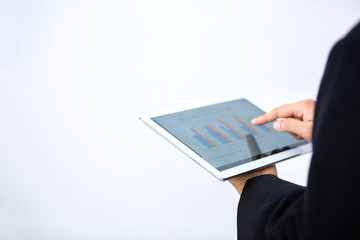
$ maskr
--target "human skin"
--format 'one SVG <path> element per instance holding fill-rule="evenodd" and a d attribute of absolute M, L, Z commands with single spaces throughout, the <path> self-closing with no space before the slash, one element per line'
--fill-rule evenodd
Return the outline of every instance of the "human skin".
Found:
<path fill-rule="evenodd" d="M 316 102 L 311 99 L 307 99 L 295 103 L 283 105 L 272 110 L 252 120 L 252 124 L 257 125 L 262 125 L 272 121 L 274 121 L 273 126 L 277 131 L 286 132 L 290 133 L 293 137 L 299 140 L 301 139 L 305 139 L 310 142 L 312 142 L 312 132 L 315 108 Z M 240 196 L 242 192 L 247 180 L 260 175 L 271 174 L 277 176 L 276 166 L 273 165 L 268 167 L 258 170 L 253 171 L 236 177 L 228 180 L 233 186 Z M 282 120 L 276 120 L 280 118 Z"/>

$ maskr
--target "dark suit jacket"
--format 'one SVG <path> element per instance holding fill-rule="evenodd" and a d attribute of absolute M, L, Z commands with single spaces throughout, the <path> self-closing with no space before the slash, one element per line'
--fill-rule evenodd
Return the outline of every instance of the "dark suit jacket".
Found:
<path fill-rule="evenodd" d="M 360 23 L 349 34 L 335 45 L 330 54 L 318 95 L 315 113 L 313 132 L 313 153 L 309 175 L 308 184 L 306 188 L 284 181 L 272 175 L 264 175 L 249 180 L 246 184 L 241 197 L 238 208 L 238 239 L 266 240 L 271 239 L 302 239 L 327 240 L 334 239 L 339 240 L 360 239 L 360 159 L 359 155 L 360 147 Z"/>

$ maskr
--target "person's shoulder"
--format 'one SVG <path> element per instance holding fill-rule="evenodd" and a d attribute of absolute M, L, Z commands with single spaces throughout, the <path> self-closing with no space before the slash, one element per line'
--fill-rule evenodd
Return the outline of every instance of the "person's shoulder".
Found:
<path fill-rule="evenodd" d="M 356 26 L 355 24 L 355 28 L 354 26 L 350 32 L 349 32 L 345 38 L 355 39 L 359 40 L 360 38 L 360 21 L 359 24 L 358 22 Z"/>
<path fill-rule="evenodd" d="M 337 45 L 338 45 L 345 48 L 358 49 L 360 48 L 360 22 L 351 29 L 343 39 L 339 41 Z"/>
<path fill-rule="evenodd" d="M 350 61 L 355 58 L 357 59 L 360 55 L 360 22 L 354 27 L 341 39 L 335 44 L 331 51 L 329 56 L 329 60 L 337 60 L 341 59 L 343 61 Z"/>

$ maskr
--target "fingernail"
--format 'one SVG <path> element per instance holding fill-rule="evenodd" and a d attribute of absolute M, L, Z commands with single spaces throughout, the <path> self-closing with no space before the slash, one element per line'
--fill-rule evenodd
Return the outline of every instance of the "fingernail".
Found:
<path fill-rule="evenodd" d="M 275 123 L 274 121 L 273 127 L 278 130 L 280 130 L 280 125 L 281 121 L 276 121 Z"/>
<path fill-rule="evenodd" d="M 255 118 L 251 120 L 251 123 L 256 123 L 258 118 Z"/>

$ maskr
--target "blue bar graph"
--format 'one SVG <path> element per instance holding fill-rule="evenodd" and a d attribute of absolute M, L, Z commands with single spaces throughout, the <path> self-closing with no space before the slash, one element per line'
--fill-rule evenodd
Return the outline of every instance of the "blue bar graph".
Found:
<path fill-rule="evenodd" d="M 208 133 L 215 138 L 220 142 L 224 144 L 227 144 L 227 141 L 226 141 L 221 137 L 209 128 L 205 126 L 204 128 L 209 131 L 208 132 Z"/>
<path fill-rule="evenodd" d="M 204 140 L 197 135 L 194 135 L 193 137 L 209 149 L 213 148 L 213 146 L 212 146 Z"/>
<path fill-rule="evenodd" d="M 241 125 L 239 125 L 240 128 L 249 134 L 253 136 L 255 136 L 255 134 L 247 128 Z"/>
<path fill-rule="evenodd" d="M 242 138 L 235 133 L 229 129 L 227 129 L 223 126 L 220 125 L 220 129 L 221 128 L 237 139 L 240 140 L 244 139 Z"/>

